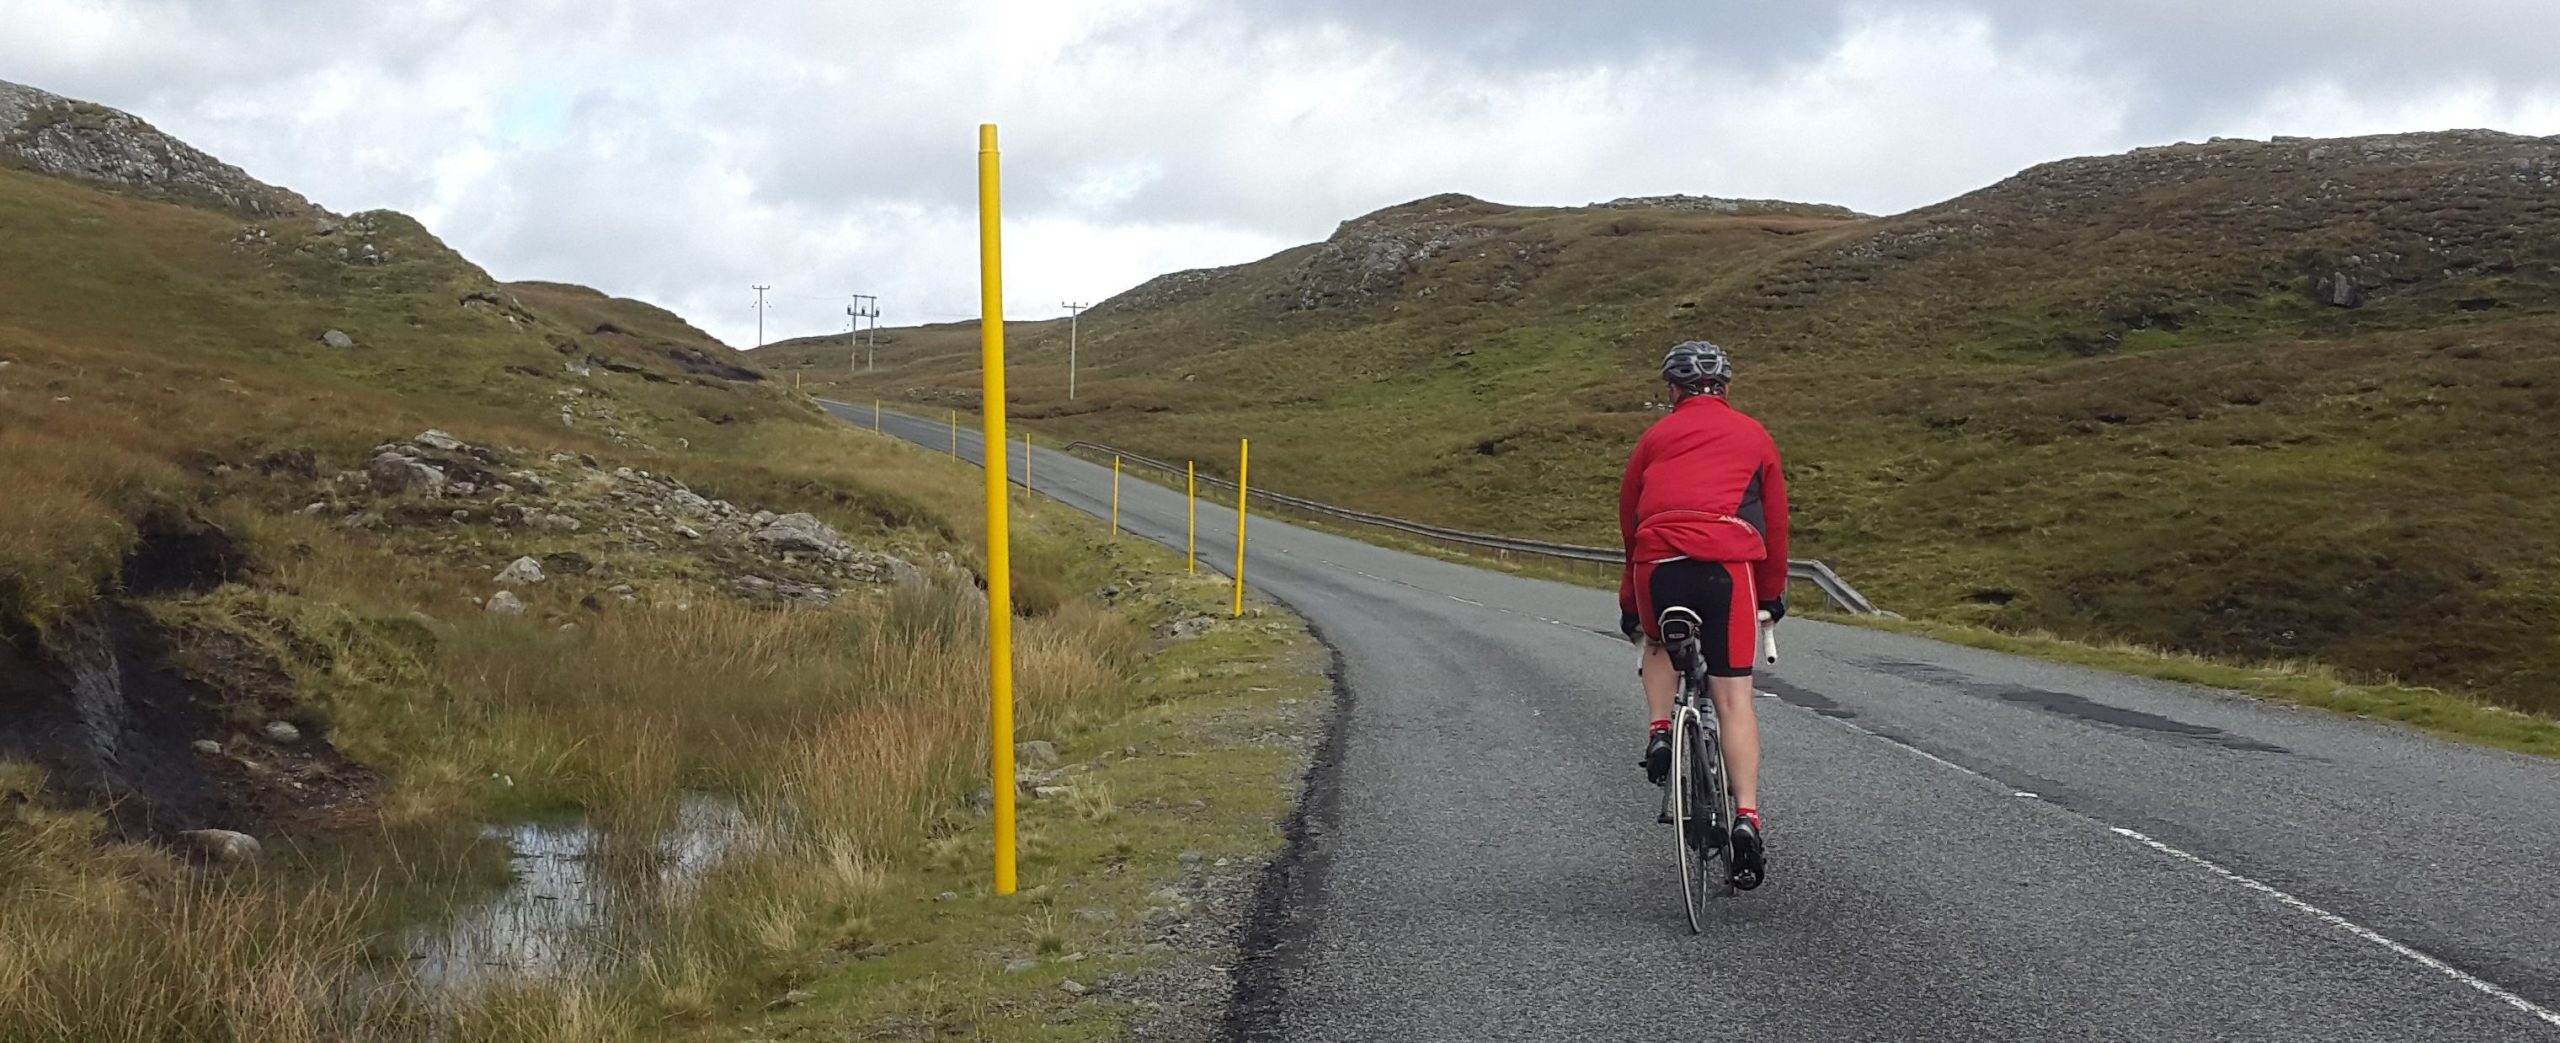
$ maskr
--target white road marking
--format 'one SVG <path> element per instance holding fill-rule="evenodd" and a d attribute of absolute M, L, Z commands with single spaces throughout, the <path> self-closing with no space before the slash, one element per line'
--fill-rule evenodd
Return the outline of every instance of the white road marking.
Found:
<path fill-rule="evenodd" d="M 2111 827 L 2113 832 L 2159 852 L 2197 866 L 2217 876 L 2268 897 L 2284 905 L 2415 962 L 2553 1026 L 2560 1027 L 2560 1012 L 2537 1004 L 2431 956 L 2274 887 L 2228 869 L 2212 861 L 2171 846 L 2130 829 Z"/>
<path fill-rule="evenodd" d="M 2110 825 L 2073 809 L 2043 799 L 2034 793 L 2003 786 L 2013 797 L 2033 800 L 2206 871 L 2360 939 L 2390 951 L 2554 1027 L 2560 1027 L 2560 1012 L 2536 1003 L 2441 960 L 2256 879 L 2244 876 L 2211 860 L 2171 846 L 2133 830 Z M 1971 777 L 1997 783 L 1990 776 L 1939 757 L 1927 751 L 1843 719 L 1815 715 Z"/>
<path fill-rule="evenodd" d="M 1483 607 L 1484 603 L 1453 595 L 1443 594 L 1450 600 L 1478 607 Z"/>

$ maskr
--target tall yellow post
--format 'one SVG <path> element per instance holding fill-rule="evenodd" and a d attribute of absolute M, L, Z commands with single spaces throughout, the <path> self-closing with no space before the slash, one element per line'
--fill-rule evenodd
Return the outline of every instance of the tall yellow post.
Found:
<path fill-rule="evenodd" d="M 1030 434 L 1026 431 L 1023 440 L 1025 455 L 1023 474 L 1023 479 L 1026 490 L 1032 490 L 1032 472 L 1031 467 L 1033 448 Z"/>
<path fill-rule="evenodd" d="M 880 400 L 875 398 L 875 433 L 883 432 L 882 419 L 882 412 Z"/>
<path fill-rule="evenodd" d="M 950 454 L 956 458 L 958 442 L 957 437 L 956 410 L 952 410 L 949 418 L 950 436 Z M 982 342 L 985 337 L 982 332 Z"/>
<path fill-rule="evenodd" d="M 1197 500 L 1196 469 L 1194 461 L 1186 461 L 1187 545 L 1187 572 L 1193 574 L 1197 572 Z"/>
<path fill-rule="evenodd" d="M 1122 461 L 1120 457 L 1115 454 L 1114 463 L 1114 477 L 1112 491 L 1112 524 L 1114 531 L 1113 539 L 1117 539 L 1120 529 L 1120 496 Z"/>
<path fill-rule="evenodd" d="M 999 896 L 1016 892 L 1016 786 L 1014 764 L 1012 613 L 1011 608 L 1007 478 L 1004 451 L 986 453 L 986 525 L 989 545 L 987 582 L 992 688 L 992 779 L 994 827 L 994 885 Z M 982 283 L 982 389 L 986 446 L 1007 445 L 1001 273 L 1000 167 L 996 125 L 980 126 L 979 170 Z M 956 414 L 954 410 L 953 435 L 956 456 Z"/>
<path fill-rule="evenodd" d="M 1249 481 L 1249 439 L 1240 439 L 1237 505 L 1238 524 L 1237 531 L 1236 564 L 1233 580 L 1233 600 L 1232 615 L 1239 618 L 1242 613 L 1245 585 L 1246 531 L 1247 505 Z"/>

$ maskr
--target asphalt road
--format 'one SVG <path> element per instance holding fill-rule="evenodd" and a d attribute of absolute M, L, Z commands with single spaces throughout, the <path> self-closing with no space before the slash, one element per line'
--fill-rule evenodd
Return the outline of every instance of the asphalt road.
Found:
<path fill-rule="evenodd" d="M 1276 915 L 1275 946 L 1248 974 L 1235 1034 L 1251 1039 L 1408 1041 L 1734 1039 L 1758 1041 L 2083 1040 L 2560 1041 L 2560 764 L 2220 693 L 1803 620 L 1783 624 L 1784 661 L 1762 676 L 1770 882 L 1718 907 L 1702 937 L 1686 930 L 1669 832 L 1635 763 L 1645 717 L 1609 593 L 1468 568 L 1257 518 L 1250 529 L 1248 585 L 1308 617 L 1342 656 L 1346 694 L 1339 747 L 1316 783 L 1300 888 Z M 1084 510 L 1108 512 L 1110 468 L 1044 450 L 1036 460 L 1037 489 Z M 1123 487 L 1123 527 L 1180 548 L 1183 496 L 1132 478 Z M 1233 562 L 1233 512 L 1203 505 L 1201 558 L 1221 570 Z M 946 449 L 944 424 L 889 417 L 890 432 Z M 963 429 L 962 456 L 977 460 L 977 436 Z"/>

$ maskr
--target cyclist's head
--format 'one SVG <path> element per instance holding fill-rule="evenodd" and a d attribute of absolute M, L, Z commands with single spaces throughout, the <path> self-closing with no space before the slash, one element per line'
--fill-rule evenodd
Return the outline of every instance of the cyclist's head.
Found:
<path fill-rule="evenodd" d="M 1673 346 L 1662 360 L 1662 378 L 1682 397 L 1708 394 L 1723 395 L 1733 375 L 1731 363 L 1723 349 L 1707 341 L 1688 341 Z"/>

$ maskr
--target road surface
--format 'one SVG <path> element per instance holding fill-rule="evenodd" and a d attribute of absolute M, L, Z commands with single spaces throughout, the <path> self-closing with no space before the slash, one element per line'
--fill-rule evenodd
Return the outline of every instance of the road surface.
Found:
<path fill-rule="evenodd" d="M 1470 568 L 1256 518 L 1246 568 L 1250 588 L 1305 615 L 1341 655 L 1345 693 L 1339 737 L 1315 782 L 1300 886 L 1265 912 L 1271 948 L 1244 972 L 1233 1031 L 1242 1039 L 1423 1041 L 1732 1039 L 1759 1042 L 2103 1040 L 2500 1041 L 2560 1038 L 2560 764 L 2231 695 L 1804 620 L 1784 624 L 1785 661 L 1762 676 L 1770 882 L 1716 908 L 1702 937 L 1687 932 L 1668 831 L 1636 764 L 1645 717 L 1609 593 Z M 1111 469 L 1044 450 L 1033 468 L 1039 491 L 1100 515 L 1109 509 Z M 1122 487 L 1124 528 L 1179 548 L 1185 531 L 1182 494 L 1130 478 Z M 1233 512 L 1203 505 L 1201 558 L 1221 571 L 1233 562 Z M 888 417 L 889 432 L 946 450 L 944 423 Z M 978 435 L 962 430 L 962 456 L 978 460 Z"/>

